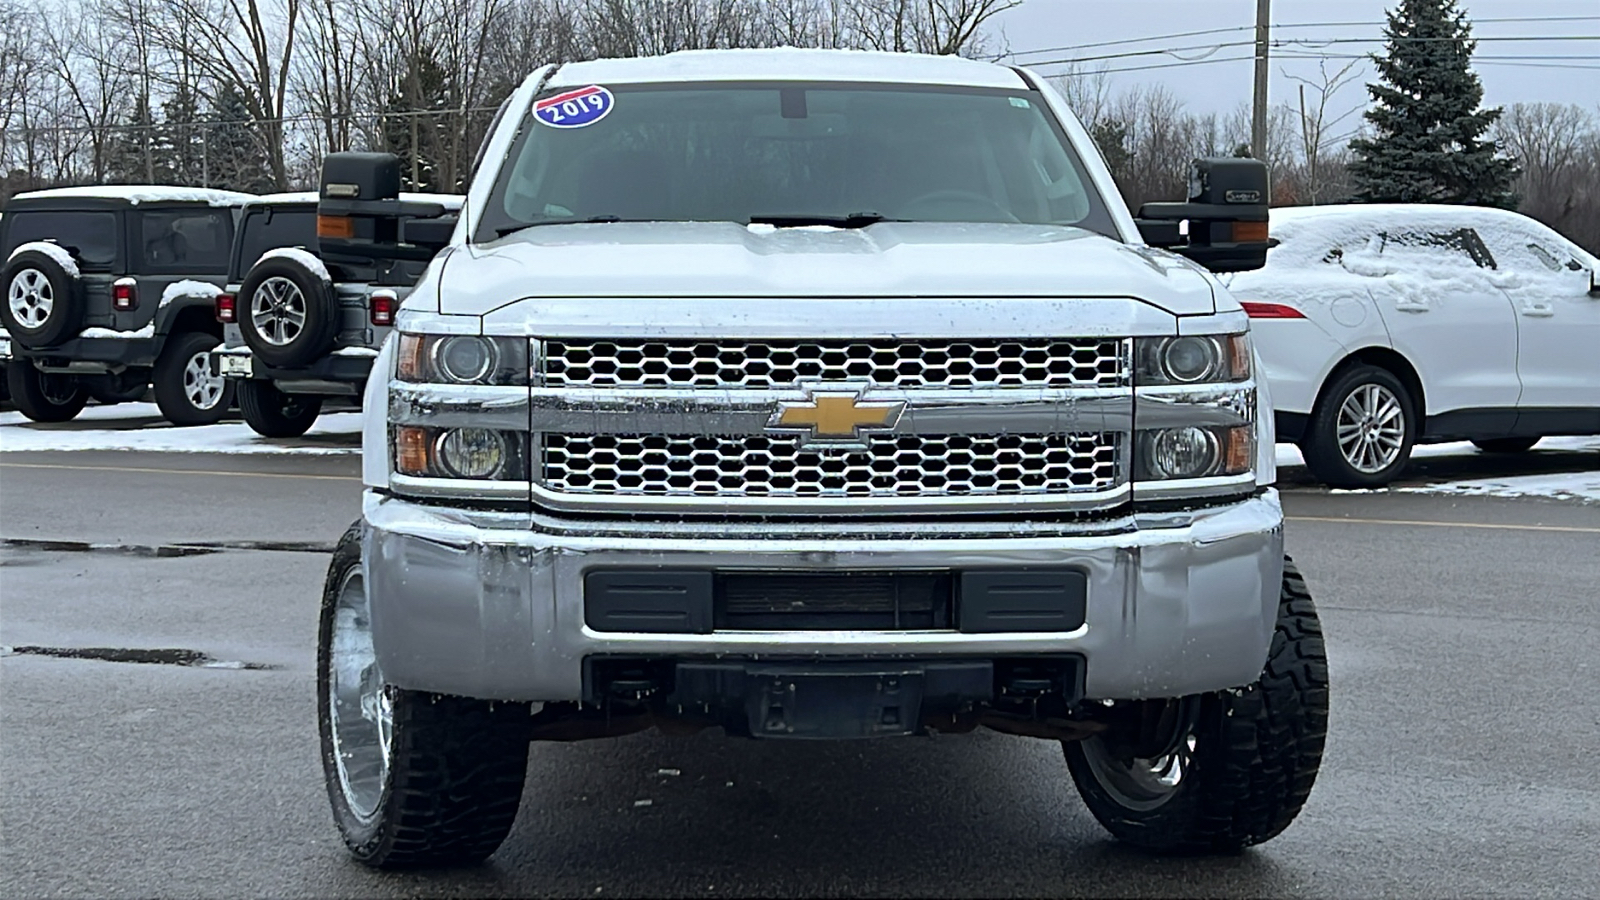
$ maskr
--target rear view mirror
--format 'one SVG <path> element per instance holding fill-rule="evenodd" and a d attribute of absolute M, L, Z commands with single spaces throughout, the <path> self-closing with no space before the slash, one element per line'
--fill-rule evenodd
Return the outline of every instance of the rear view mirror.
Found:
<path fill-rule="evenodd" d="M 1223 157 L 1197 159 L 1192 163 L 1188 202 L 1146 203 L 1141 208 L 1135 220 L 1146 243 L 1179 253 L 1215 272 L 1242 271 L 1263 268 L 1271 241 L 1268 234 L 1269 179 L 1266 165 L 1258 160 Z M 1182 226 L 1187 221 L 1187 234 Z"/>
<path fill-rule="evenodd" d="M 441 203 L 400 201 L 399 159 L 391 153 L 340 152 L 327 155 L 323 163 L 318 205 L 317 230 L 320 255 L 331 264 L 371 265 L 376 261 L 428 261 L 443 243 L 408 241 L 400 225 L 403 217 L 434 219 L 444 216 L 447 208 Z"/>

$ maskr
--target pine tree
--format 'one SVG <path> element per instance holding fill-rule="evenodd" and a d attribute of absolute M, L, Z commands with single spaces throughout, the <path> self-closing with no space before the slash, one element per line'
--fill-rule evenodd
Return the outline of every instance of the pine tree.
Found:
<path fill-rule="evenodd" d="M 157 126 L 153 147 L 155 155 L 155 178 L 160 183 L 187 186 L 200 186 L 206 174 L 203 143 L 205 135 L 196 94 L 186 85 L 181 85 L 162 105 L 162 123 Z"/>
<path fill-rule="evenodd" d="M 451 124 L 448 75 L 429 49 L 421 47 L 400 76 L 388 101 L 383 107 L 382 131 L 386 150 L 399 157 L 403 190 L 455 192 L 459 186 L 440 184 L 437 161 L 449 150 L 444 144 Z"/>
<path fill-rule="evenodd" d="M 1515 208 L 1516 198 L 1511 188 L 1518 171 L 1515 160 L 1501 156 L 1495 141 L 1484 137 L 1503 110 L 1478 108 L 1484 94 L 1479 77 L 1468 67 L 1475 47 L 1469 22 L 1454 0 L 1402 0 L 1388 15 L 1386 55 L 1373 57 L 1382 82 L 1367 85 L 1375 105 L 1364 114 L 1375 130 L 1372 137 L 1352 140 L 1350 172 L 1356 185 L 1356 199 L 1363 202 L 1430 202 Z"/>
<path fill-rule="evenodd" d="M 154 118 L 143 97 L 136 97 L 127 121 L 122 127 L 116 129 L 107 145 L 104 177 L 109 184 L 143 184 L 151 181 L 154 162 L 146 157 L 155 152 Z"/>
<path fill-rule="evenodd" d="M 224 84 L 213 102 L 206 139 L 204 166 L 207 175 L 206 186 L 256 193 L 270 192 L 274 186 L 271 165 L 265 154 L 263 141 L 243 96 L 230 84 Z"/>

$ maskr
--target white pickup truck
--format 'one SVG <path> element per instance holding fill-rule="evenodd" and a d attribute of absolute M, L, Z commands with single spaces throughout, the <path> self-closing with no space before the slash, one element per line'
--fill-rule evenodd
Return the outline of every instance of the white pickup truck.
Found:
<path fill-rule="evenodd" d="M 1250 160 L 1197 160 L 1190 201 L 1126 210 L 1094 145 L 1055 91 L 1027 70 L 957 59 L 836 51 L 703 51 L 542 67 L 509 98 L 488 138 L 455 231 L 401 307 L 366 388 L 363 515 L 340 542 L 326 581 L 318 656 L 322 754 L 335 818 L 354 857 L 373 866 L 460 864 L 492 855 L 512 825 L 528 771 L 528 741 L 603 738 L 654 727 L 675 732 L 710 727 L 760 739 L 831 739 L 994 730 L 1062 742 L 1068 770 L 1092 812 L 1116 837 L 1160 851 L 1231 851 L 1278 835 L 1302 809 L 1320 765 L 1328 707 L 1327 667 L 1317 617 L 1304 583 L 1285 558 L 1268 405 L 1241 308 L 1210 273 L 1260 267 L 1267 250 L 1266 168 Z M 342 157 L 323 170 L 322 214 L 350 216 L 358 252 L 411 254 L 384 223 L 399 209 L 382 172 Z"/>

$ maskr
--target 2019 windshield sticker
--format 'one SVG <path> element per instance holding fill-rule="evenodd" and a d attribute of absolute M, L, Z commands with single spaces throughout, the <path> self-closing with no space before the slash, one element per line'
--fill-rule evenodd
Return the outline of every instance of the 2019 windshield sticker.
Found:
<path fill-rule="evenodd" d="M 556 95 L 536 102 L 533 109 L 536 119 L 549 126 L 559 128 L 576 128 L 589 126 L 606 117 L 614 108 L 614 97 L 610 91 L 598 85 L 592 85 Z"/>

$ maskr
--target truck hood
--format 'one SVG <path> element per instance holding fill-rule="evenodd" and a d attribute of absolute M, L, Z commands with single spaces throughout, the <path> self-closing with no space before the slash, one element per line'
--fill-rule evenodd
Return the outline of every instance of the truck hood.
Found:
<path fill-rule="evenodd" d="M 1187 260 L 1142 246 L 1128 245 L 1079 228 L 1015 224 L 881 223 L 858 229 L 744 226 L 733 223 L 606 223 L 536 226 L 489 244 L 469 246 L 449 255 L 439 275 L 438 313 L 480 316 L 525 299 L 604 297 L 661 298 L 830 298 L 834 297 L 1047 298 L 1136 298 L 1175 315 L 1209 314 L 1216 311 L 1211 279 Z"/>

